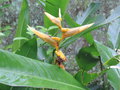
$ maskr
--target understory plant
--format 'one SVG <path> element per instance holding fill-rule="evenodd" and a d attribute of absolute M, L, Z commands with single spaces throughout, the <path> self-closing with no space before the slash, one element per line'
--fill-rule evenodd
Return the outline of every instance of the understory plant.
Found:
<path fill-rule="evenodd" d="M 102 75 L 106 74 L 107 79 L 111 86 L 116 90 L 120 90 L 120 56 L 118 53 L 120 46 L 120 39 L 119 41 L 120 33 L 120 18 L 119 20 L 120 14 L 120 6 L 116 7 L 113 11 L 110 16 L 106 18 L 102 15 L 95 16 L 94 13 L 100 8 L 100 3 L 91 3 L 83 14 L 76 17 L 76 20 L 73 20 L 67 12 L 66 14 L 66 8 L 70 0 L 38 0 L 38 3 L 43 5 L 45 11 L 44 22 L 44 26 L 36 26 L 37 30 L 30 25 L 29 10 L 29 5 L 27 0 L 23 0 L 21 9 L 18 20 L 18 25 L 16 31 L 15 37 L 13 40 L 12 48 L 12 52 L 0 49 L 0 89 L 5 90 L 43 90 L 43 89 L 47 90 L 51 89 L 66 90 L 86 90 L 91 88 L 87 87 L 97 78 Z M 66 48 L 82 36 L 86 40 L 89 45 L 85 47 L 82 47 L 76 55 L 75 59 L 80 69 L 73 75 L 66 71 L 65 68 L 64 63 L 67 59 L 63 52 L 60 50 Z M 109 42 L 107 46 L 98 41 L 96 41 L 90 31 L 96 30 L 107 24 L 108 28 L 107 33 Z M 92 73 L 89 72 L 100 62 L 101 67 L 100 71 Z M 64 28 L 62 21 L 65 20 L 68 25 L 73 28 Z M 34 35 L 35 33 L 39 38 Z M 107 89 L 105 86 L 103 89 Z M 62 12 L 62 17 L 61 15 Z M 104 81 L 104 76 L 103 79 Z"/>

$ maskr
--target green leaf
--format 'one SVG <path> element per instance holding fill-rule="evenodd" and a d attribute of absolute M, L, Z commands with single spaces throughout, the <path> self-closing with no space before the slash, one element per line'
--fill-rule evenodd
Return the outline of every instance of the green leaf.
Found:
<path fill-rule="evenodd" d="M 78 80 L 78 81 L 83 83 L 83 85 L 86 85 L 92 81 L 100 75 L 97 73 L 88 73 L 83 71 L 79 71 L 75 76 L 76 80 Z"/>
<path fill-rule="evenodd" d="M 30 40 L 28 38 L 24 37 L 17 37 L 13 39 L 13 41 L 18 40 Z"/>
<path fill-rule="evenodd" d="M 95 45 L 91 45 L 93 46 L 87 47 L 80 49 L 79 53 L 76 55 L 76 60 L 81 70 L 82 69 L 86 71 L 90 70 L 91 69 L 95 66 L 98 61 L 97 55 L 98 56 L 99 55 L 97 51 L 94 46 Z"/>
<path fill-rule="evenodd" d="M 118 7 L 116 7 L 112 13 L 106 20 L 102 19 L 102 20 L 91 27 L 84 31 L 78 34 L 73 36 L 66 39 L 61 43 L 60 47 L 66 47 L 75 41 L 80 37 L 86 34 L 87 33 L 92 32 L 90 31 L 96 30 L 100 27 L 101 27 L 106 24 L 107 24 L 120 17 L 120 11 L 119 13 L 120 7 L 120 6 Z"/>
<path fill-rule="evenodd" d="M 62 90 L 86 90 L 83 86 L 74 79 L 73 76 L 72 76 L 64 70 L 60 69 L 58 66 L 40 62 L 40 61 L 35 60 L 22 56 L 18 55 L 2 50 L 0 50 L 0 83 L 12 86 L 19 86 L 34 87 L 41 88 L 45 87 L 46 88 L 50 88 Z"/>
<path fill-rule="evenodd" d="M 100 43 L 96 41 L 95 44 L 96 42 L 96 47 L 102 59 L 103 64 L 104 63 L 110 59 L 114 56 L 118 55 L 117 54 L 115 51 L 110 48 L 107 47 Z M 108 80 L 112 86 L 113 86 L 114 90 L 120 90 L 120 84 L 119 86 L 120 82 L 120 69 L 113 69 L 113 68 L 107 71 L 107 76 Z M 120 65 L 119 63 L 118 65 Z"/>
<path fill-rule="evenodd" d="M 34 39 L 31 39 L 24 43 L 20 48 L 20 49 L 17 50 L 16 53 L 17 54 L 28 57 L 33 59 L 37 59 L 37 43 L 36 38 L 32 38 Z"/>
<path fill-rule="evenodd" d="M 46 62 L 48 62 L 48 57 L 49 57 L 47 54 L 47 50 L 45 48 L 41 47 L 39 47 L 38 50 L 37 55 L 38 53 L 38 57 L 40 60 L 44 60 Z M 46 61 L 46 60 L 47 60 L 47 61 Z"/>
<path fill-rule="evenodd" d="M 109 41 L 111 42 L 114 49 L 118 49 L 120 46 L 120 39 L 119 41 L 120 37 L 120 19 L 119 18 L 113 22 L 109 25 L 108 32 L 107 31 Z"/>
<path fill-rule="evenodd" d="M 85 22 L 87 21 L 88 23 L 89 17 L 89 16 L 97 11 L 100 7 L 100 3 L 91 3 L 84 13 L 83 13 L 81 17 L 78 13 L 78 15 L 76 21 L 78 24 L 82 25 L 87 24 Z"/>
<path fill-rule="evenodd" d="M 105 24 L 114 20 L 120 17 L 120 11 L 119 13 L 120 9 L 120 6 L 116 7 L 116 8 L 112 10 L 111 15 L 105 20 L 103 24 Z"/>
<path fill-rule="evenodd" d="M 87 85 L 88 84 L 98 77 L 103 74 L 107 71 L 107 70 L 108 69 L 104 70 L 98 73 L 89 73 L 85 71 L 80 70 L 75 76 L 76 80 L 78 80 L 78 81 L 83 83 L 83 85 Z"/>
<path fill-rule="evenodd" d="M 65 14 L 64 18 L 67 23 L 70 27 L 76 27 L 81 26 L 75 22 L 76 21 L 72 19 L 68 13 L 65 13 Z"/>
<path fill-rule="evenodd" d="M 18 20 L 18 24 L 16 32 L 15 37 L 28 37 L 28 34 L 26 33 L 27 29 L 27 25 L 29 24 L 29 18 L 30 20 L 29 15 L 29 8 L 27 0 L 23 0 L 21 7 L 21 9 Z M 15 42 L 14 40 L 13 47 L 13 51 L 15 51 L 21 47 L 24 43 L 26 41 L 22 40 L 16 40 Z"/>
<path fill-rule="evenodd" d="M 104 65 L 110 66 L 117 65 L 119 62 L 120 64 L 120 55 L 117 55 L 113 57 L 105 62 Z"/>
<path fill-rule="evenodd" d="M 0 90 L 10 90 L 11 87 L 0 83 Z"/>
<path fill-rule="evenodd" d="M 46 0 L 45 5 L 45 11 L 56 17 L 58 17 L 59 7 L 61 10 L 61 12 L 63 16 L 61 17 L 63 18 L 66 10 L 67 8 L 67 6 L 69 2 L 69 0 Z M 49 27 L 54 25 L 45 15 L 44 19 L 44 23 L 45 27 L 49 28 Z M 52 36 L 56 31 L 57 33 L 57 30 L 55 31 L 51 31 L 49 32 Z"/>

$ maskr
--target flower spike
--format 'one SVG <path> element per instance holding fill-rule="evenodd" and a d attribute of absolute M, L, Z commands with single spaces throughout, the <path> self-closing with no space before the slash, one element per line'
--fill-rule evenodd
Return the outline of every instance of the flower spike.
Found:
<path fill-rule="evenodd" d="M 28 27 L 29 29 L 40 38 L 46 42 L 53 46 L 54 46 L 57 50 L 59 46 L 57 41 L 53 39 L 52 38 L 52 37 L 46 34 L 40 32 L 29 26 Z"/>
<path fill-rule="evenodd" d="M 88 24 L 83 26 L 72 28 L 61 28 L 62 33 L 63 31 L 62 39 L 64 39 L 64 38 L 72 36 L 77 34 L 85 30 L 93 25 L 95 23 L 90 23 L 92 24 Z"/>
<path fill-rule="evenodd" d="M 62 27 L 61 24 L 62 18 L 58 17 L 55 17 L 50 14 L 46 12 L 45 11 L 45 15 L 55 24 L 60 28 Z"/>

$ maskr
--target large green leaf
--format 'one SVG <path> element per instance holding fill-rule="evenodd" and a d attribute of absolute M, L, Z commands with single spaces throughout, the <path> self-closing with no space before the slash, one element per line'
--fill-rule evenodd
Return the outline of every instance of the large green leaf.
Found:
<path fill-rule="evenodd" d="M 52 65 L 35 60 L 18 55 L 2 50 L 0 50 L 0 83 L 5 84 L 12 86 L 23 86 L 32 87 L 36 87 L 40 88 L 41 87 L 58 89 L 63 90 L 84 90 L 84 87 L 73 78 L 73 76 L 72 76 L 64 70 L 60 69 L 58 66 L 54 65 Z"/>
<path fill-rule="evenodd" d="M 58 17 L 59 7 L 61 10 L 61 12 L 63 16 L 64 16 L 67 6 L 69 2 L 69 0 L 46 0 L 45 5 L 45 11 L 49 13 L 54 16 Z M 47 26 L 47 28 L 54 25 L 45 15 L 44 20 L 44 24 L 46 28 Z M 53 35 L 56 31 L 50 31 L 52 32 L 48 32 Z"/>
<path fill-rule="evenodd" d="M 98 42 L 95 42 L 96 44 L 97 49 L 102 59 L 103 64 L 104 63 L 108 60 L 112 58 L 112 57 L 117 55 L 115 51 L 110 48 L 109 48 Z M 113 86 L 114 90 L 120 90 L 120 69 L 111 69 L 107 72 L 107 76 L 108 80 L 112 86 Z M 119 65 L 120 65 L 120 64 L 119 63 Z"/>
<path fill-rule="evenodd" d="M 32 38 L 34 39 L 31 39 L 24 43 L 20 48 L 20 49 L 17 50 L 16 53 L 17 54 L 28 57 L 33 59 L 37 59 L 37 43 L 36 38 Z"/>
<path fill-rule="evenodd" d="M 108 32 L 108 38 L 110 42 L 111 42 L 114 49 L 118 49 L 120 46 L 120 39 L 119 41 L 120 37 L 120 19 L 118 19 L 116 20 L 109 25 Z"/>
<path fill-rule="evenodd" d="M 76 55 L 76 60 L 80 68 L 81 69 L 87 71 L 94 67 L 98 61 L 97 55 L 98 56 L 99 55 L 97 51 L 94 46 L 95 45 L 91 45 L 93 46 L 87 47 L 80 49 L 79 53 Z"/>
<path fill-rule="evenodd" d="M 18 20 L 18 24 L 16 32 L 15 37 L 26 37 L 29 35 L 25 32 L 27 31 L 27 26 L 29 23 L 29 18 L 30 20 L 29 15 L 29 8 L 27 0 L 23 0 L 21 7 L 21 9 Z M 13 51 L 15 51 L 21 47 L 24 43 L 26 41 L 22 40 L 15 40 L 13 44 Z"/>
<path fill-rule="evenodd" d="M 102 27 L 102 26 L 111 22 L 119 17 L 120 17 L 120 11 L 119 13 L 120 9 L 120 5 L 119 7 L 115 8 L 111 15 L 105 20 L 103 18 L 102 22 L 100 19 L 100 22 L 97 23 L 91 27 L 84 31 L 78 34 L 73 36 L 66 39 L 61 43 L 61 47 L 65 47 L 69 45 L 75 41 L 80 37 L 83 35 L 84 35 L 89 32 L 97 29 L 100 27 Z"/>

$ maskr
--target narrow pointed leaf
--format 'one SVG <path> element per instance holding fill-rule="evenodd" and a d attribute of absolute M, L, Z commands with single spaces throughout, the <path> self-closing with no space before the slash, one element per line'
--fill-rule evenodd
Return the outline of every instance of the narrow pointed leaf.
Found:
<path fill-rule="evenodd" d="M 27 29 L 27 25 L 29 24 L 29 8 L 27 0 L 23 0 L 21 7 L 21 9 L 18 20 L 18 24 L 16 32 L 15 37 L 28 37 L 28 34 L 26 33 Z M 22 40 L 15 40 L 13 44 L 13 49 L 12 47 L 13 51 L 15 51 L 21 47 L 24 43 L 26 41 Z"/>

